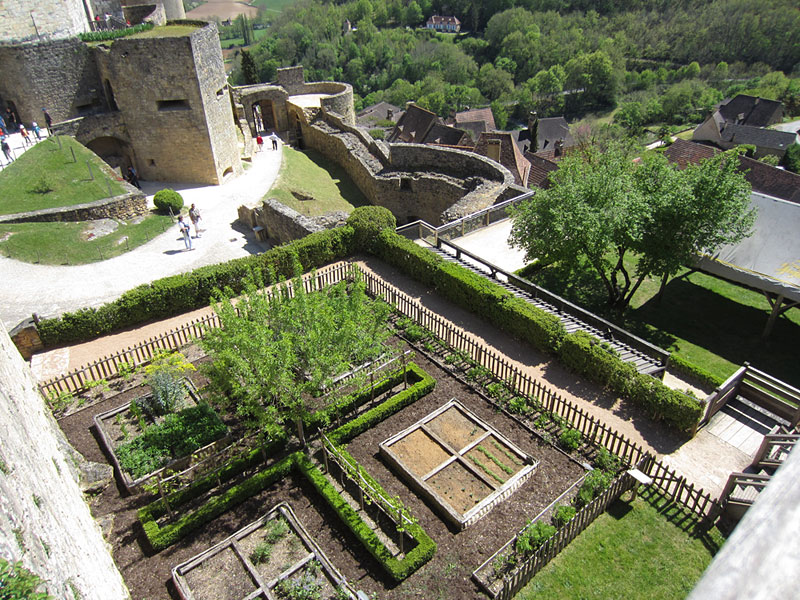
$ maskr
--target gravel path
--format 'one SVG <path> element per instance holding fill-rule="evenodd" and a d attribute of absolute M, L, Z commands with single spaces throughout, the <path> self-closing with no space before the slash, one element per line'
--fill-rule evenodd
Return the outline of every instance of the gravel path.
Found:
<path fill-rule="evenodd" d="M 103 262 L 77 266 L 37 265 L 0 257 L 0 280 L 8 284 L 0 287 L 0 318 L 9 330 L 34 312 L 43 317 L 53 317 L 65 312 L 88 306 L 99 306 L 118 297 L 125 291 L 160 278 L 188 271 L 206 265 L 218 263 L 264 251 L 267 246 L 256 241 L 252 232 L 237 222 L 237 208 L 242 205 L 255 205 L 271 187 L 279 171 L 282 152 L 265 150 L 255 154 L 253 162 L 243 175 L 218 186 L 198 186 L 160 182 L 141 182 L 152 207 L 152 194 L 168 186 L 181 192 L 186 208 L 193 202 L 201 212 L 201 238 L 193 240 L 194 251 L 187 251 L 176 226 L 132 251 Z"/>

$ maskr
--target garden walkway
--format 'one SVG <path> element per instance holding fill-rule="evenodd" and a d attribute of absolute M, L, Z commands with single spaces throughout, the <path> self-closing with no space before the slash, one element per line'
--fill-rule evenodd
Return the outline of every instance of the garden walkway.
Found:
<path fill-rule="evenodd" d="M 751 462 L 748 456 L 703 430 L 693 439 L 689 440 L 654 422 L 641 412 L 591 384 L 581 381 L 555 361 L 505 334 L 466 311 L 442 299 L 427 288 L 376 259 L 364 259 L 360 264 L 416 299 L 474 337 L 504 355 L 526 373 L 545 382 L 564 397 L 638 444 L 662 457 L 667 464 L 710 493 L 720 494 L 730 472 L 743 470 Z M 185 324 L 209 313 L 211 308 L 204 308 L 190 313 L 81 344 L 36 355 L 31 362 L 34 372 L 42 381 L 76 368 Z"/>
<path fill-rule="evenodd" d="M 189 271 L 202 266 L 224 262 L 240 257 L 263 252 L 268 246 L 255 240 L 253 232 L 238 223 L 238 207 L 242 205 L 254 206 L 271 187 L 280 169 L 282 151 L 264 150 L 254 155 L 253 162 L 243 175 L 217 186 L 204 186 L 145 181 L 141 182 L 151 207 L 154 193 L 168 186 L 177 190 L 183 195 L 185 207 L 195 203 L 201 214 L 202 238 L 193 240 L 194 251 L 186 251 L 177 227 L 172 227 L 149 242 L 117 257 L 97 263 L 75 266 L 37 265 L 0 257 L 0 281 L 14 282 L 14 285 L 0 286 L 0 318 L 9 330 L 35 312 L 44 318 L 85 307 L 99 306 L 118 297 L 125 291 L 160 278 Z"/>

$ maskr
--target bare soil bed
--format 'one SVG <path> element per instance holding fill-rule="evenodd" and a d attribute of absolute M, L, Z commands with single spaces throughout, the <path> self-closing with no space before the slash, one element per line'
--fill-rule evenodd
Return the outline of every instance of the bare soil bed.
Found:
<path fill-rule="evenodd" d="M 111 485 L 90 501 L 95 518 L 114 518 L 107 537 L 113 548 L 114 557 L 135 600 L 178 598 L 170 580 L 171 568 L 213 545 L 262 515 L 281 501 L 289 502 L 298 517 L 333 563 L 356 589 L 377 593 L 381 599 L 421 598 L 486 598 L 470 579 L 471 572 L 584 473 L 582 467 L 564 454 L 526 431 L 469 388 L 418 354 L 414 361 L 438 380 L 435 391 L 351 441 L 347 448 L 371 476 L 376 478 L 390 495 L 398 495 L 439 547 L 434 558 L 400 585 L 394 584 L 304 478 L 294 475 L 287 477 L 158 554 L 150 550 L 135 511 L 152 500 L 143 496 L 122 496 L 117 486 Z M 485 517 L 464 531 L 456 533 L 381 460 L 377 444 L 409 426 L 455 397 L 480 418 L 522 450 L 541 461 L 535 474 L 507 500 L 499 504 Z M 129 401 L 142 392 L 140 388 L 100 402 L 89 410 L 80 411 L 60 420 L 60 424 L 71 443 L 89 460 L 107 462 L 91 430 L 93 416 Z M 202 376 L 193 373 L 196 385 L 202 385 Z M 242 586 L 247 587 L 249 579 L 245 576 Z"/>

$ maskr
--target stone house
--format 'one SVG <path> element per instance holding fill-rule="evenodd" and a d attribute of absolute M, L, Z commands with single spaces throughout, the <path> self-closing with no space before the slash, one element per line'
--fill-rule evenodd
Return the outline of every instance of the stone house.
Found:
<path fill-rule="evenodd" d="M 441 32 L 452 33 L 460 32 L 461 26 L 460 20 L 454 16 L 446 16 L 432 15 L 426 23 L 426 28 Z"/>

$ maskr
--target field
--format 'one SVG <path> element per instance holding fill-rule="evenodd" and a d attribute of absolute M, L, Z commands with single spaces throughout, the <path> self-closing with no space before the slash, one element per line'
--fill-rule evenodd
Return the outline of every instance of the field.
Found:
<path fill-rule="evenodd" d="M 190 19 L 209 20 L 214 17 L 220 18 L 221 20 L 234 19 L 238 16 L 243 14 L 250 18 L 256 17 L 259 8 L 242 3 L 230 0 L 209 0 L 209 1 L 186 13 L 186 17 Z"/>
<path fill-rule="evenodd" d="M 68 135 L 44 140 L 28 150 L 0 173 L 0 214 L 4 215 L 87 203 L 124 193 L 125 189 L 115 177 L 109 175 L 109 167 L 97 156 Z"/>
<path fill-rule="evenodd" d="M 279 177 L 273 187 L 267 194 L 266 198 L 274 198 L 300 213 L 309 216 L 316 216 L 335 211 L 345 211 L 349 213 L 354 207 L 368 204 L 366 199 L 346 173 L 342 167 L 328 160 L 318 152 L 311 150 L 301 152 L 283 145 L 283 161 Z M 266 143 L 263 152 L 271 152 L 266 148 L 270 144 Z"/>

